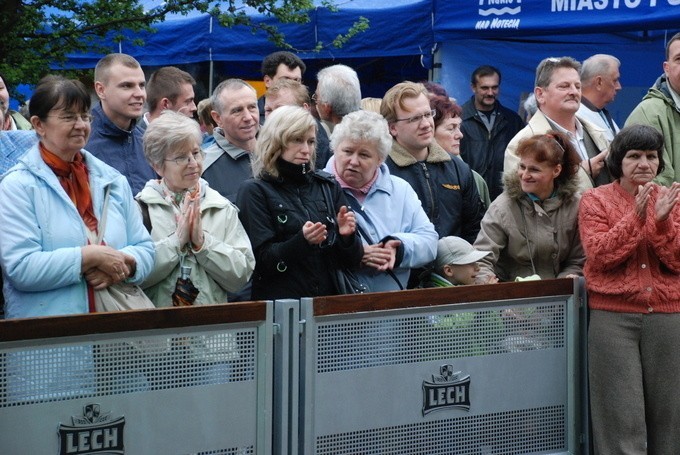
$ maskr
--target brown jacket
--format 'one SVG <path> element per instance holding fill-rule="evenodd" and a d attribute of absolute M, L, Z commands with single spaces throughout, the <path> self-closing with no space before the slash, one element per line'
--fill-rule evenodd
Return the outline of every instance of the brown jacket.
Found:
<path fill-rule="evenodd" d="M 500 281 L 512 281 L 517 278 L 538 274 L 542 279 L 561 278 L 569 274 L 581 275 L 584 262 L 584 254 L 578 231 L 578 209 L 580 197 L 577 191 L 579 177 L 575 176 L 565 184 L 558 187 L 555 197 L 547 199 L 541 203 L 532 201 L 522 190 L 517 172 L 506 173 L 504 177 L 505 191 L 492 203 L 482 221 L 479 234 L 474 244 L 477 250 L 492 252 L 479 262 L 481 268 L 480 276 L 496 275 Z"/>

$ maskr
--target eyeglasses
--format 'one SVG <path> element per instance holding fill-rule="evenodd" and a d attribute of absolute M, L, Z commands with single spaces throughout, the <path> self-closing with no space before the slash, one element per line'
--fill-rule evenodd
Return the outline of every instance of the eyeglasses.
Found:
<path fill-rule="evenodd" d="M 192 158 L 197 163 L 202 161 L 203 157 L 203 151 L 194 151 L 189 155 L 168 159 L 164 159 L 164 161 L 174 162 L 178 166 L 187 166 L 190 162 Z"/>
<path fill-rule="evenodd" d="M 92 120 L 92 115 L 88 113 L 83 113 L 79 114 L 73 113 L 66 113 L 59 115 L 53 115 L 53 117 L 57 117 L 60 120 L 66 123 L 75 124 L 81 118 L 84 123 L 90 123 Z"/>
<path fill-rule="evenodd" d="M 396 119 L 395 122 L 399 122 L 403 121 L 412 124 L 420 123 L 423 118 L 428 119 L 433 118 L 436 114 L 436 110 L 434 110 L 434 109 L 430 111 L 422 114 L 417 115 L 407 118 L 400 119 Z"/>

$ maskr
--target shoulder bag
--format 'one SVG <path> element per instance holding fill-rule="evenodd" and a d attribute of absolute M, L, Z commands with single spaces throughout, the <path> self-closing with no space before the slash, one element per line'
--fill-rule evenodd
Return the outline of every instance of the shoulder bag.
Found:
<path fill-rule="evenodd" d="M 101 290 L 94 290 L 95 304 L 95 310 L 98 312 L 111 312 L 144 309 L 151 309 L 155 308 L 154 303 L 150 300 L 139 286 L 132 284 L 123 282 L 119 282 Z M 106 225 L 110 189 L 107 185 L 105 192 L 102 214 L 98 227 L 98 235 L 93 240 L 94 233 L 86 227 L 86 231 L 91 244 L 99 245 L 102 241 Z"/>
<path fill-rule="evenodd" d="M 333 253 L 333 270 L 335 282 L 338 294 L 358 294 L 365 293 L 370 291 L 367 285 L 361 282 L 361 281 L 353 269 L 341 265 Z M 330 188 L 330 183 L 322 182 L 321 184 L 324 197 L 329 213 L 330 218 L 335 219 L 334 206 Z M 335 226 L 337 226 L 337 220 L 335 220 Z"/>

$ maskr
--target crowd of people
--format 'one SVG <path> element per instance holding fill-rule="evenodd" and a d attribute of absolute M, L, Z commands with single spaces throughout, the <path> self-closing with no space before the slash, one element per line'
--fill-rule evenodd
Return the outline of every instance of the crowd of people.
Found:
<path fill-rule="evenodd" d="M 439 84 L 404 81 L 387 90 L 382 98 L 362 99 L 358 74 L 346 65 L 332 65 L 319 71 L 313 93 L 303 83 L 306 66 L 295 54 L 283 51 L 268 55 L 261 66 L 267 93 L 258 99 L 256 90 L 243 79 L 224 79 L 208 99 L 195 103 L 193 76 L 175 67 L 160 68 L 147 79 L 138 61 L 126 54 L 108 54 L 95 66 L 93 90 L 100 101 L 91 107 L 91 91 L 80 82 L 59 76 L 43 77 L 30 99 L 28 119 L 8 109 L 7 81 L 0 75 L 1 172 L 0 243 L 5 318 L 13 318 L 95 312 L 97 292 L 122 283 L 140 286 L 156 307 L 217 304 L 243 300 L 312 297 L 347 292 L 342 280 L 350 272 L 365 292 L 584 276 L 590 299 L 589 366 L 594 445 L 597 453 L 680 453 L 680 403 L 673 393 L 680 385 L 674 339 L 680 341 L 680 225 L 680 177 L 680 162 L 680 36 L 669 39 L 662 74 L 620 129 L 606 109 L 621 88 L 619 59 L 599 53 L 581 63 L 570 57 L 546 57 L 537 67 L 533 93 L 536 111 L 526 121 L 498 101 L 502 72 L 485 64 L 471 74 L 471 98 L 461 105 Z M 181 279 L 192 285 L 176 298 Z"/>

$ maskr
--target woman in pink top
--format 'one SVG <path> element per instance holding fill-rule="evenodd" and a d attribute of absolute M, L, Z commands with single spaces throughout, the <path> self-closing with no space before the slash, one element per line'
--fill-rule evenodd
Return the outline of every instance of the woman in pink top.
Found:
<path fill-rule="evenodd" d="M 587 285 L 590 314 L 588 350 L 591 409 L 595 454 L 676 454 L 680 453 L 680 309 L 680 210 L 677 203 L 680 197 L 680 183 L 675 183 L 669 188 L 656 185 L 653 180 L 664 168 L 662 135 L 650 126 L 633 125 L 622 130 L 612 142 L 607 165 L 616 182 L 587 191 L 582 197 L 579 214 L 579 230 L 586 257 L 584 273 Z"/>

